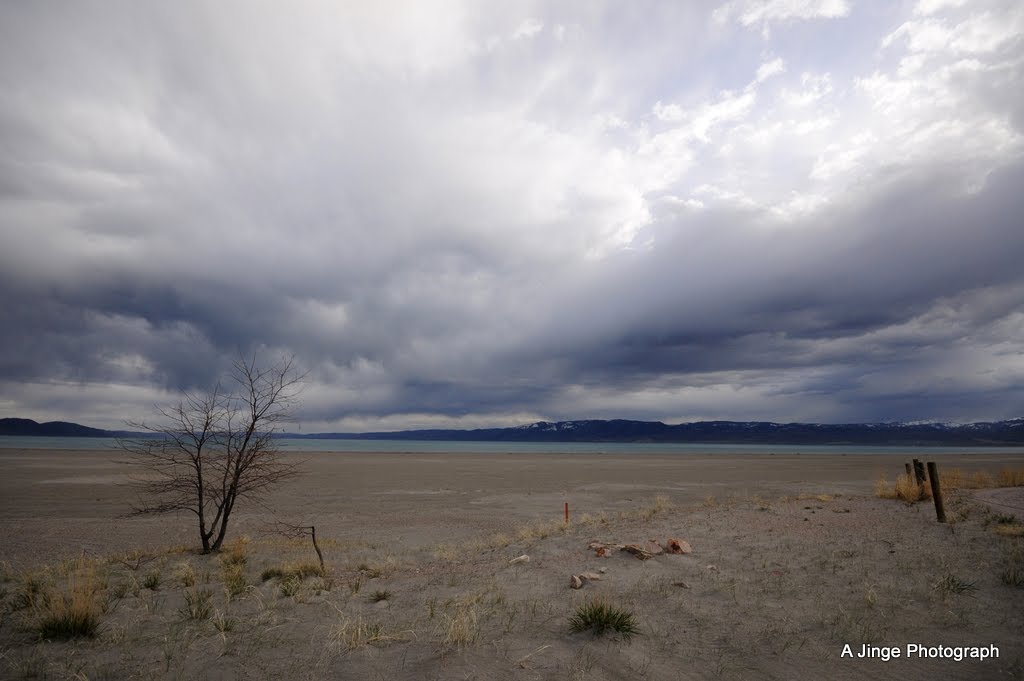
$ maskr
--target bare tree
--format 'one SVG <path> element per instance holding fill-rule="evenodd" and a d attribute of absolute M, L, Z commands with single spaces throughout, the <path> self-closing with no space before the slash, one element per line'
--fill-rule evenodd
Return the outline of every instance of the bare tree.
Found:
<path fill-rule="evenodd" d="M 141 472 L 132 482 L 140 494 L 140 503 L 134 507 L 132 515 L 190 511 L 196 515 L 203 554 L 219 550 L 224 540 L 229 520 L 238 500 L 244 498 L 259 500 L 270 488 L 299 474 L 295 463 L 284 461 L 274 439 L 282 423 L 291 419 L 297 393 L 303 377 L 296 374 L 291 358 L 267 369 L 257 367 L 255 359 L 240 358 L 234 362 L 230 377 L 233 384 L 226 390 L 219 384 L 211 391 L 202 394 L 188 393 L 173 407 L 157 409 L 164 423 L 128 422 L 130 428 L 151 433 L 153 437 L 120 441 L 121 446 Z"/>

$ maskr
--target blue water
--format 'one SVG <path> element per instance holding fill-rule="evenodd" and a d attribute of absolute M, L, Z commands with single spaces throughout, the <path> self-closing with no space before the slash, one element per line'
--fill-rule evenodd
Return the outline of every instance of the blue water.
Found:
<path fill-rule="evenodd" d="M 472 442 L 385 440 L 280 439 L 282 450 L 294 451 L 413 453 L 459 453 L 528 454 L 552 453 L 561 454 L 597 453 L 618 454 L 630 453 L 649 454 L 703 454 L 726 453 L 771 454 L 823 453 L 894 454 L 956 454 L 975 453 L 998 454 L 1018 454 L 1024 457 L 1024 447 L 925 447 L 846 445 L 776 445 L 647 443 L 604 443 Z M 0 436 L 0 449 L 60 449 L 105 450 L 118 449 L 117 440 L 109 438 L 39 437 Z"/>

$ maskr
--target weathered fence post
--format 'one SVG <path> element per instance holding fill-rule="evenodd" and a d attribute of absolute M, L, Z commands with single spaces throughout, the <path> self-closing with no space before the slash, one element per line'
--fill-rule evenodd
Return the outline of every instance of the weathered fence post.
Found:
<path fill-rule="evenodd" d="M 925 463 L 917 459 L 913 459 L 913 463 L 916 483 L 919 485 L 923 484 L 926 480 L 925 471 Z"/>
<path fill-rule="evenodd" d="M 914 477 L 914 473 L 912 472 L 912 468 L 910 463 L 905 462 L 905 466 L 906 474 L 908 478 L 909 479 Z"/>
<path fill-rule="evenodd" d="M 936 462 L 928 462 L 927 467 L 930 480 L 932 495 L 934 501 L 938 522 L 945 523 L 946 521 L 939 477 Z"/>

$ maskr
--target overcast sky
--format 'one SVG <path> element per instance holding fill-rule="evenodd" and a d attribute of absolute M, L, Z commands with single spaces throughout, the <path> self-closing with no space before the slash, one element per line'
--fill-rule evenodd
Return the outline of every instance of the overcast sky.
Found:
<path fill-rule="evenodd" d="M 631 418 L 676 422 L 711 419 L 838 422 L 893 420 L 972 421 L 1024 417 L 1024 5 L 1018 0 L 734 0 L 727 2 L 366 2 L 5 2 L 0 14 L 0 414 L 117 428 L 186 390 L 208 387 L 239 351 L 271 359 L 291 353 L 308 376 L 298 425 L 305 431 L 516 425 L 540 419 Z"/>

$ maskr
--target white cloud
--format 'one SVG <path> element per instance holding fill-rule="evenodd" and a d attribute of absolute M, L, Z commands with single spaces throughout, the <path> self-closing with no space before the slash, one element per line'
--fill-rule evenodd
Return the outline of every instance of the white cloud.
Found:
<path fill-rule="evenodd" d="M 707 104 L 702 107 L 691 120 L 690 128 L 696 138 L 704 142 L 710 142 L 709 133 L 716 127 L 745 118 L 751 110 L 756 100 L 755 92 L 746 92 L 739 94 L 724 91 L 717 102 Z"/>
<path fill-rule="evenodd" d="M 847 16 L 851 10 L 846 0 L 731 0 L 714 11 L 713 17 L 717 22 L 737 21 L 745 26 L 749 26 L 795 19 L 838 18 Z"/>
<path fill-rule="evenodd" d="M 793 90 L 785 87 L 782 92 L 782 99 L 790 106 L 803 107 L 818 101 L 830 94 L 833 90 L 830 73 L 818 74 L 803 72 L 800 80 L 801 90 Z"/>
<path fill-rule="evenodd" d="M 970 15 L 959 22 L 953 23 L 944 18 L 929 18 L 906 22 L 882 40 L 882 48 L 888 48 L 898 41 L 905 40 L 910 53 L 929 53 L 941 55 L 972 55 L 996 52 L 1009 42 L 1019 39 L 1024 29 L 1024 7 L 1019 7 L 1015 10 L 1004 13 L 985 12 Z"/>
<path fill-rule="evenodd" d="M 921 15 L 928 15 L 933 14 L 943 9 L 960 7 L 966 4 L 968 0 L 919 0 L 914 9 L 914 14 Z"/>
<path fill-rule="evenodd" d="M 664 104 L 659 100 L 654 105 L 652 111 L 658 120 L 669 122 L 676 122 L 684 119 L 684 111 L 682 107 L 677 104 Z"/>
<path fill-rule="evenodd" d="M 512 39 L 528 39 L 533 37 L 542 31 L 544 27 L 543 23 L 535 19 L 526 19 L 519 25 L 512 35 Z"/>
<path fill-rule="evenodd" d="M 762 82 L 774 76 L 781 74 L 785 72 L 785 65 L 782 58 L 777 58 L 769 62 L 764 63 L 757 69 L 756 78 L 756 82 Z"/>

